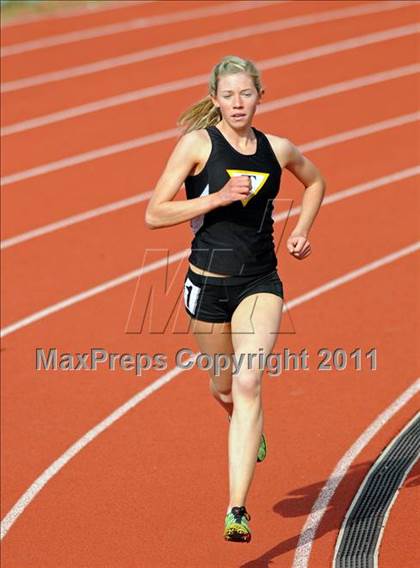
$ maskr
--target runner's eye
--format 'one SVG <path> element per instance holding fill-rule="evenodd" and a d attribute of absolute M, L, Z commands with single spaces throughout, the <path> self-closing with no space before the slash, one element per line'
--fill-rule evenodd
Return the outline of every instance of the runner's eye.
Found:
<path fill-rule="evenodd" d="M 252 96 L 252 93 L 250 92 L 246 93 L 241 93 L 241 96 L 250 97 Z M 224 99 L 225 98 L 229 98 L 233 95 L 229 94 L 224 94 L 226 95 L 222 95 Z"/>

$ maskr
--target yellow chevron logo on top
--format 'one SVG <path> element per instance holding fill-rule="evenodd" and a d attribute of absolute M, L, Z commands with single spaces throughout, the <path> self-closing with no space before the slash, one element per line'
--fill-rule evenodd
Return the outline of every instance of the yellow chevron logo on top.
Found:
<path fill-rule="evenodd" d="M 227 169 L 227 172 L 231 178 L 237 176 L 245 175 L 250 177 L 252 187 L 249 196 L 245 199 L 241 200 L 242 206 L 246 206 L 249 201 L 257 194 L 264 185 L 268 178 L 270 174 L 268 173 L 245 170 Z"/>

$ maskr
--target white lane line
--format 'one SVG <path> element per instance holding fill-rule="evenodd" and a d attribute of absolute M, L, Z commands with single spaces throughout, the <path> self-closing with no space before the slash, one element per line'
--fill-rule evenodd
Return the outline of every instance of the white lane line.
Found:
<path fill-rule="evenodd" d="M 1 524 L 1 539 L 3 539 L 12 526 L 36 496 L 43 488 L 68 462 L 101 433 L 138 404 L 185 370 L 186 369 L 175 367 L 119 407 L 115 411 L 94 427 L 72 445 L 39 476 L 24 493 L 5 516 Z M 288 302 L 288 309 L 298 306 L 320 295 L 360 276 L 413 252 L 419 248 L 420 242 L 404 248 L 333 280 L 316 289 L 294 299 Z M 397 405 L 399 409 L 417 392 L 414 384 L 393 404 L 392 409 Z M 330 489 L 328 495 L 330 500 L 338 484 Z M 382 426 L 385 422 L 381 415 L 377 420 Z M 195 353 L 190 359 L 194 360 L 199 354 Z M 301 568 L 305 565 L 295 564 L 294 567 Z M 335 475 L 333 474 L 331 483 L 335 482 Z M 321 511 L 314 508 L 319 517 Z M 343 474 L 348 470 L 347 466 Z M 393 415 L 391 413 L 387 419 Z"/>
<path fill-rule="evenodd" d="M 154 96 L 175 92 L 208 83 L 208 73 L 194 76 L 120 94 L 45 115 L 7 125 L 0 129 L 0 135 L 5 136 L 21 132 L 58 122 L 141 100 Z M 407 36 L 417 34 L 420 28 L 415 24 L 403 26 L 351 38 L 311 48 L 256 62 L 260 70 L 264 71 L 329 55 Z"/>
<path fill-rule="evenodd" d="M 178 136 L 182 133 L 182 129 L 176 128 L 159 132 L 75 155 L 8 175 L 0 179 L 0 183 L 4 186 L 87 162 L 165 140 Z M 329 96 L 396 79 L 415 74 L 420 71 L 420 64 L 413 64 L 398 68 L 368 75 L 318 88 L 286 97 L 280 98 L 270 102 L 261 104 L 258 109 L 258 114 L 280 109 Z"/>
<path fill-rule="evenodd" d="M 63 34 L 58 34 L 45 37 L 30 41 L 8 45 L 0 50 L 0 56 L 2 57 L 24 53 L 40 49 L 57 46 L 120 33 L 157 26 L 215 16 L 220 15 L 245 11 L 287 2 L 287 0 L 270 0 L 246 1 L 248 0 L 201 8 L 199 8 L 140 18 L 132 19 L 127 21 L 101 26 L 93 27 Z"/>
<path fill-rule="evenodd" d="M 190 253 L 190 249 L 187 248 L 145 266 L 139 269 L 136 269 L 100 284 L 49 306 L 9 325 L 0 330 L 0 338 L 8 335 L 33 323 L 71 306 L 128 282 L 141 276 L 187 257 Z M 364 184 L 358 185 L 326 197 L 323 202 L 322 206 L 337 202 L 338 201 L 382 186 L 382 184 L 378 184 L 378 179 Z M 297 215 L 300 213 L 301 207 L 293 207 L 291 211 L 283 212 L 272 217 L 275 223 Z M 413 173 L 418 174 L 418 167 Z M 392 175 L 388 181 L 391 182 Z"/>
<path fill-rule="evenodd" d="M 350 272 L 319 287 L 301 296 L 299 303 L 310 300 L 315 297 L 342 284 L 346 283 L 359 277 L 371 271 L 393 262 L 403 256 L 405 256 L 420 250 L 420 241 L 415 243 L 370 263 L 360 268 Z M 287 307 L 290 309 L 296 305 L 294 300 L 287 303 Z"/>
<path fill-rule="evenodd" d="M 39 176 L 48 173 L 84 163 L 100 158 L 123 152 L 158 142 L 173 138 L 181 134 L 180 128 L 174 128 L 169 130 L 163 131 L 131 140 L 87 152 L 52 162 L 13 174 L 0 179 L 0 182 L 2 186 Z"/>
<path fill-rule="evenodd" d="M 394 183 L 420 175 L 420 165 L 409 168 L 363 183 L 351 187 L 325 196 L 322 206 L 338 202 L 349 197 L 352 197 Z M 300 214 L 301 210 L 301 206 L 297 206 L 290 209 L 290 211 L 280 213 L 272 216 L 275 222 L 281 221 L 292 216 Z"/>
<path fill-rule="evenodd" d="M 39 476 L 6 515 L 1 522 L 1 539 L 4 538 L 11 527 L 35 497 L 50 480 L 76 455 L 86 446 L 130 410 L 173 379 L 185 370 L 185 368 L 175 367 L 163 375 L 119 407 L 102 421 L 90 430 L 70 447 Z M 190 361 L 195 361 L 196 355 L 186 359 L 186 363 Z"/>
<path fill-rule="evenodd" d="M 407 124 L 420 120 L 420 111 L 411 113 L 364 126 L 354 129 L 333 135 L 311 142 L 306 143 L 301 146 L 299 146 L 302 152 L 306 152 L 325 147 L 330 145 L 347 141 L 382 131 L 388 129 L 401 126 Z"/>
<path fill-rule="evenodd" d="M 302 93 L 293 95 L 262 104 L 263 112 L 268 112 L 279 109 L 328 96 L 337 94 L 391 80 L 419 73 L 420 69 L 420 64 L 413 64 L 373 74 L 329 85 Z"/>
<path fill-rule="evenodd" d="M 125 199 L 119 200 L 103 206 L 78 214 L 73 215 L 55 222 L 48 224 L 38 228 L 1 241 L 1 250 L 11 247 L 26 241 L 64 228 L 102 215 L 110 213 L 129 206 L 135 205 L 150 198 L 154 191 L 150 190 Z"/>
<path fill-rule="evenodd" d="M 190 253 L 190 249 L 184 249 L 168 256 L 158 261 L 151 263 L 140 269 L 136 269 L 75 295 L 69 297 L 59 302 L 32 314 L 7 326 L 0 331 L 0 338 L 8 335 L 33 323 L 71 306 L 137 278 L 142 275 L 146 274 L 187 257 Z"/>
<path fill-rule="evenodd" d="M 381 2 L 332 10 L 289 18 L 253 25 L 193 38 L 155 47 L 125 55 L 96 61 L 96 62 L 32 76 L 25 77 L 20 79 L 2 83 L 1 92 L 5 93 L 40 85 L 95 73 L 160 57 L 167 56 L 185 51 L 231 41 L 242 38 L 310 25 L 318 23 L 334 21 L 340 19 L 377 13 L 409 7 L 413 2 L 396 1 L 398 2 Z"/>
<path fill-rule="evenodd" d="M 63 10 L 55 12 L 42 14 L 30 14 L 23 16 L 16 17 L 9 21 L 1 22 L 1 29 L 8 28 L 52 20 L 71 18 L 74 17 L 95 15 L 97 12 L 112 11 L 117 9 L 130 7 L 134 5 L 141 5 L 156 2 L 156 0 L 101 0 L 101 4 L 88 5 L 85 7 Z"/>
<path fill-rule="evenodd" d="M 399 396 L 388 408 L 383 411 L 361 435 L 341 459 L 320 492 L 316 500 L 301 532 L 293 563 L 292 568 L 308 568 L 312 545 L 318 527 L 338 486 L 347 473 L 353 461 L 360 454 L 373 438 L 394 415 L 399 412 L 404 405 L 420 391 L 420 379 L 418 379 Z"/>
<path fill-rule="evenodd" d="M 151 197 L 153 190 L 149 190 L 84 212 L 67 217 L 57 221 L 3 240 L 0 244 L 0 250 L 6 249 L 24 242 L 96 217 L 116 211 L 146 201 Z M 333 145 L 411 123 L 420 119 L 420 112 L 397 117 L 333 135 L 303 144 L 298 146 L 301 152 L 307 152 Z M 418 169 L 414 167 L 403 170 L 367 183 L 348 190 L 353 191 L 357 188 L 363 188 L 376 183 L 380 185 L 407 178 L 418 174 Z M 324 202 L 328 200 L 343 193 L 339 192 L 325 197 Z"/>

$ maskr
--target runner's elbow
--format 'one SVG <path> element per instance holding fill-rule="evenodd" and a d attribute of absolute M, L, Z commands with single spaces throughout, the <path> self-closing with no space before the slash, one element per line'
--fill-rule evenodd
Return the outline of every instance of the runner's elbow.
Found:
<path fill-rule="evenodd" d="M 163 225 L 159 222 L 159 218 L 149 207 L 146 209 L 145 218 L 145 225 L 150 229 L 154 229 L 158 228 Z"/>

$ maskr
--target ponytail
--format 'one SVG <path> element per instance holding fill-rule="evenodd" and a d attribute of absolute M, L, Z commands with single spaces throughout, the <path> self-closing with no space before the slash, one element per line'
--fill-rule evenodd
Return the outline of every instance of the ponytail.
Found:
<path fill-rule="evenodd" d="M 208 126 L 217 124 L 221 119 L 221 114 L 219 109 L 215 107 L 209 95 L 194 104 L 180 115 L 177 124 L 180 126 L 186 126 L 184 133 L 204 128 Z"/>

